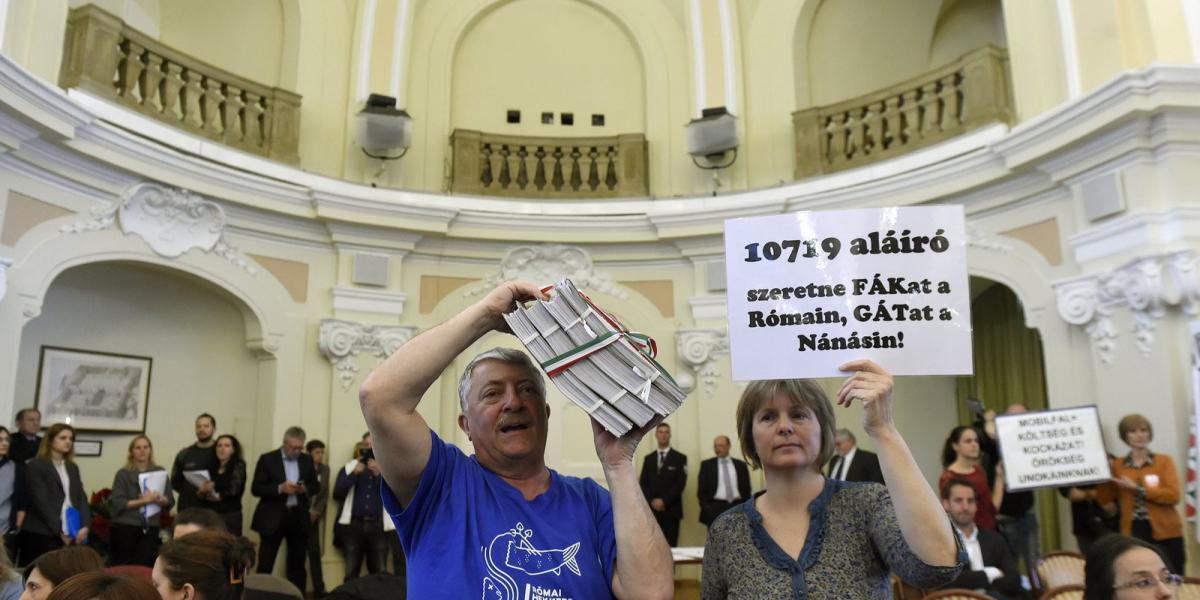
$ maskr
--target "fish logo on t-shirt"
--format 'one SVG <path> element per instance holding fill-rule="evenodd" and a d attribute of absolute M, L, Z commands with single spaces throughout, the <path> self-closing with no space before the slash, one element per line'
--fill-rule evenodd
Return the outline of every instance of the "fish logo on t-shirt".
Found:
<path fill-rule="evenodd" d="M 516 600 L 518 596 L 518 587 L 510 572 L 519 571 L 532 576 L 551 574 L 561 576 L 564 568 L 578 576 L 582 575 L 576 557 L 581 546 L 579 541 L 565 548 L 544 550 L 534 547 L 531 542 L 534 532 L 518 522 L 515 527 L 494 537 L 487 547 L 482 548 L 487 569 L 490 575 L 485 577 L 483 582 L 484 592 L 483 597 L 488 600 Z"/>

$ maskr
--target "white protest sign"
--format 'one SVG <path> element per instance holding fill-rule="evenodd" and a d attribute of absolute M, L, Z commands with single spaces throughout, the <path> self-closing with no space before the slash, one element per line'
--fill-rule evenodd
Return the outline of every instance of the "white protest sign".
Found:
<path fill-rule="evenodd" d="M 997 438 L 1004 469 L 1006 489 L 1015 491 L 1046 487 L 1058 487 L 1089 484 L 1106 481 L 1111 478 L 1111 469 L 1103 441 L 1097 408 L 1093 405 L 1072 408 L 996 416 L 995 421 Z"/>
<path fill-rule="evenodd" d="M 973 369 L 963 209 L 959 206 L 943 206 L 810 212 L 726 220 L 725 233 L 729 330 L 733 380 L 845 376 L 837 366 L 853 359 L 870 358 L 895 375 L 970 375 Z"/>

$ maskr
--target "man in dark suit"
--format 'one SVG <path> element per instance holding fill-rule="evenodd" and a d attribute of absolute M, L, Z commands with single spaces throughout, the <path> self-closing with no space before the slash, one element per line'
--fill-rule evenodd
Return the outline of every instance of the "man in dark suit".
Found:
<path fill-rule="evenodd" d="M 676 546 L 678 542 L 679 525 L 682 517 L 682 494 L 686 484 L 687 456 L 670 448 L 671 430 L 668 424 L 660 422 L 655 431 L 658 448 L 655 452 L 646 455 L 640 478 L 640 485 L 645 496 L 651 507 L 653 514 L 670 546 Z"/>
<path fill-rule="evenodd" d="M 836 430 L 835 439 L 836 452 L 830 463 L 827 475 L 832 479 L 856 482 L 861 481 L 870 481 L 885 484 L 877 454 L 857 448 L 855 436 L 845 428 Z"/>
<path fill-rule="evenodd" d="M 706 526 L 710 526 L 717 516 L 738 503 L 747 500 L 751 496 L 750 475 L 747 464 L 743 461 L 729 457 L 731 442 L 727 436 L 721 435 L 715 438 L 713 444 L 715 457 L 702 461 L 699 473 L 698 489 L 697 491 L 701 510 L 699 520 Z"/>
<path fill-rule="evenodd" d="M 1026 599 L 1030 597 L 1022 586 L 1017 562 L 1004 538 L 998 533 L 977 527 L 974 520 L 977 508 L 975 486 L 963 478 L 952 478 L 944 485 L 941 492 L 943 506 L 962 538 L 969 558 L 969 564 L 954 581 L 945 587 L 973 589 L 998 599 Z"/>
<path fill-rule="evenodd" d="M 323 576 L 321 557 L 323 550 L 322 536 L 325 512 L 328 502 L 329 491 L 332 486 L 330 482 L 330 468 L 324 461 L 326 446 L 321 440 L 314 439 L 306 443 L 305 451 L 312 459 L 317 472 L 317 480 L 320 487 L 318 492 L 309 495 L 312 503 L 309 511 L 310 525 L 307 550 L 309 567 L 315 596 L 321 598 L 327 594 Z"/>
<path fill-rule="evenodd" d="M 265 453 L 258 459 L 251 488 L 252 495 L 261 498 L 252 518 L 251 528 L 260 534 L 261 542 L 257 572 L 271 574 L 276 556 L 283 539 L 287 541 L 287 578 L 302 591 L 306 589 L 306 550 L 310 521 L 311 497 L 321 490 L 312 458 L 303 453 L 306 435 L 302 428 L 294 426 L 286 430 L 281 448 Z"/>
<path fill-rule="evenodd" d="M 41 413 L 35 408 L 24 408 L 17 412 L 15 419 L 16 430 L 11 436 L 11 442 L 9 454 L 9 458 L 18 464 L 22 464 L 36 455 L 42 438 L 39 434 L 40 430 Z"/>

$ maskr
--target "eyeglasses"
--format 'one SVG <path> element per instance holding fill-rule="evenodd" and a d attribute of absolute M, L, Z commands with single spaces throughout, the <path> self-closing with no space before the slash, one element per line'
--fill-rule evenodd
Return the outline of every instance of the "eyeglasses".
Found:
<path fill-rule="evenodd" d="M 1168 573 L 1156 577 L 1146 576 L 1124 584 L 1112 587 L 1115 590 L 1130 589 L 1143 590 L 1147 590 L 1158 586 L 1160 583 L 1170 588 L 1179 588 L 1183 582 L 1183 576 Z"/>

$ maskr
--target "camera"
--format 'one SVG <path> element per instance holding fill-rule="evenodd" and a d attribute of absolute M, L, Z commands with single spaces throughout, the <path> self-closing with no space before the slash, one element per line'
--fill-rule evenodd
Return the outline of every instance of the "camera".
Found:
<path fill-rule="evenodd" d="M 373 448 L 362 448 L 359 452 L 358 460 L 364 464 L 371 460 L 375 459 Z"/>

